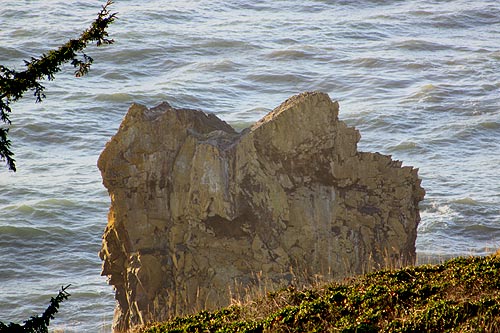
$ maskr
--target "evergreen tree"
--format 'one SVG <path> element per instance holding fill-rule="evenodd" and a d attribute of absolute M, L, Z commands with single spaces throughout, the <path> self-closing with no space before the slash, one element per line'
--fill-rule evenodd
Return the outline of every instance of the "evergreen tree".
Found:
<path fill-rule="evenodd" d="M 11 142 L 8 137 L 10 122 L 11 104 L 23 97 L 23 94 L 29 90 L 33 91 L 35 96 L 36 102 L 40 102 L 45 98 L 44 91 L 44 86 L 39 82 L 45 79 L 50 80 L 54 80 L 54 74 L 61 70 L 60 66 L 65 63 L 70 62 L 76 68 L 75 74 L 78 78 L 88 73 L 93 60 L 93 58 L 82 52 L 88 45 L 95 42 L 97 46 L 108 44 L 112 44 L 114 41 L 108 38 L 107 27 L 116 19 L 116 13 L 110 13 L 109 7 L 113 2 L 108 0 L 99 13 L 96 20 L 92 23 L 90 27 L 82 33 L 78 39 L 72 39 L 67 42 L 56 50 L 52 50 L 38 58 L 33 58 L 29 61 L 25 61 L 26 70 L 22 71 L 16 71 L 0 65 L 0 120 L 4 123 L 5 127 L 0 126 L 0 161 L 5 162 L 10 170 L 16 171 L 15 159 L 13 158 L 14 154 L 11 150 Z"/>
<path fill-rule="evenodd" d="M 51 298 L 50 304 L 41 316 L 33 316 L 28 320 L 24 322 L 24 325 L 13 323 L 7 325 L 1 322 L 0 323 L 0 333 L 47 333 L 50 320 L 54 319 L 54 315 L 57 313 L 61 302 L 68 299 L 70 295 L 66 290 L 71 286 L 69 285 L 62 287 L 58 294 L 55 298 Z"/>

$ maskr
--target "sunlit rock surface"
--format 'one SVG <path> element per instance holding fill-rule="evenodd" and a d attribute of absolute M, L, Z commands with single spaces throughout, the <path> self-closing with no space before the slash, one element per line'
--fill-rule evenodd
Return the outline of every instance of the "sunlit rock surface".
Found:
<path fill-rule="evenodd" d="M 414 262 L 416 233 L 419 217 L 418 204 L 424 196 L 416 170 L 379 153 L 357 152 L 359 132 L 338 119 L 339 106 L 324 93 L 303 93 L 289 99 L 251 127 L 239 133 L 214 115 L 195 110 L 175 109 L 166 103 L 151 109 L 135 104 L 131 106 L 117 133 L 106 146 L 99 159 L 98 165 L 111 198 L 111 206 L 100 255 L 103 261 L 103 273 L 116 289 L 115 332 L 122 332 L 133 326 L 204 308 L 214 308 L 228 304 L 231 297 L 240 296 L 251 286 L 264 281 L 278 285 L 300 284 L 313 277 L 335 278 L 368 271 L 388 265 L 404 265 Z"/>

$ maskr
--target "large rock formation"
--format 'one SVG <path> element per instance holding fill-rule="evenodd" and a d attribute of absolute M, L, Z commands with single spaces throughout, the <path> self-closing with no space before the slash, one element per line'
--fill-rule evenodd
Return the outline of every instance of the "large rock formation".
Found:
<path fill-rule="evenodd" d="M 98 164 L 111 198 L 111 208 L 100 254 L 103 261 L 103 275 L 107 275 L 116 290 L 115 332 L 125 331 L 132 326 L 205 307 L 212 308 L 229 304 L 231 295 L 264 280 L 277 284 L 302 283 L 307 276 L 339 277 L 349 274 L 366 272 L 386 265 L 402 265 L 414 262 L 416 231 L 419 220 L 418 202 L 425 196 L 416 170 L 384 155 L 357 151 L 359 132 L 338 120 L 338 104 L 322 93 L 304 93 L 289 99 L 250 128 L 239 133 L 214 115 L 188 109 L 175 109 L 166 103 L 151 109 L 135 104 L 131 106 L 117 133 L 105 147 Z"/>

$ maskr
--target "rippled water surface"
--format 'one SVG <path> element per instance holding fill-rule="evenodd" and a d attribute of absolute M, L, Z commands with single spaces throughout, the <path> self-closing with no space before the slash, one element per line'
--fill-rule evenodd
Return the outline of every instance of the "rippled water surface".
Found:
<path fill-rule="evenodd" d="M 151 107 L 165 100 L 177 107 L 190 107 L 212 112 L 236 126 L 242 127 L 257 120 L 290 96 L 303 91 L 321 90 L 341 104 L 340 118 L 360 130 L 362 137 L 359 148 L 365 151 L 379 151 L 418 168 L 428 194 L 422 204 L 417 249 L 420 256 L 441 257 L 489 253 L 500 246 L 500 49 L 500 3 L 496 1 L 427 0 L 405 1 L 372 0 L 358 1 L 141 1 L 117 0 L 112 8 L 120 15 L 109 31 L 117 43 L 108 47 L 87 49 L 95 61 L 89 76 L 80 79 L 74 78 L 70 67 L 64 67 L 54 81 L 45 83 L 47 100 L 36 105 L 30 93 L 13 105 L 11 136 L 18 166 L 17 174 L 0 168 L 0 321 L 21 321 L 43 310 L 61 285 L 71 284 L 71 296 L 56 317 L 55 328 L 70 332 L 109 332 L 114 307 L 113 292 L 100 275 L 100 261 L 97 255 L 106 221 L 109 200 L 96 167 L 96 161 L 106 142 L 114 134 L 130 104 L 135 101 Z M 0 64 L 22 70 L 23 61 L 58 46 L 87 27 L 100 9 L 102 1 L 2 0 L 0 4 Z"/>

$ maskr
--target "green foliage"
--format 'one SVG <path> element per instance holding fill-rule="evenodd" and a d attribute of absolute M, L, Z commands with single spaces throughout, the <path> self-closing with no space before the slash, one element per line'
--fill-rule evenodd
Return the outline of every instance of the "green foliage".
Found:
<path fill-rule="evenodd" d="M 71 285 L 65 286 L 67 287 L 62 287 L 58 294 L 55 298 L 51 298 L 50 304 L 41 316 L 33 316 L 28 320 L 24 322 L 24 325 L 20 325 L 15 323 L 11 323 L 8 325 L 3 324 L 5 323 L 0 322 L 0 333 L 44 333 L 48 332 L 48 327 L 50 323 L 50 320 L 54 319 L 54 315 L 57 313 L 61 302 L 68 299 L 70 295 L 66 290 Z"/>
<path fill-rule="evenodd" d="M 99 13 L 96 20 L 92 23 L 90 27 L 82 33 L 78 39 L 72 39 L 67 42 L 56 50 L 52 50 L 38 58 L 33 58 L 29 61 L 25 61 L 26 70 L 19 72 L 0 65 L 0 120 L 7 125 L 11 124 L 10 117 L 11 109 L 10 104 L 22 98 L 24 93 L 29 90 L 33 91 L 37 102 L 41 102 L 45 98 L 44 91 L 44 87 L 39 81 L 46 79 L 50 81 L 54 79 L 54 75 L 61 70 L 60 66 L 65 63 L 70 62 L 75 68 L 75 76 L 80 77 L 88 73 L 90 67 L 93 62 L 93 58 L 83 53 L 79 59 L 78 53 L 82 52 L 88 44 L 95 42 L 98 47 L 104 44 L 112 44 L 114 41 L 108 38 L 107 27 L 116 19 L 116 13 L 110 13 L 108 8 L 113 2 L 108 0 Z M 8 138 L 9 129 L 6 127 L 0 127 L 0 161 L 5 161 L 10 170 L 16 171 L 15 161 L 13 152 L 10 150 L 11 142 Z"/>
<path fill-rule="evenodd" d="M 203 312 L 190 316 L 176 318 L 168 322 L 155 324 L 147 328 L 143 328 L 142 332 L 300 332 L 496 332 L 500 332 L 500 255 L 485 257 L 456 258 L 439 265 L 426 265 L 395 270 L 380 271 L 339 283 L 332 283 L 316 289 L 298 290 L 292 287 L 268 294 L 265 299 L 241 306 L 234 306 L 214 312 Z"/>

